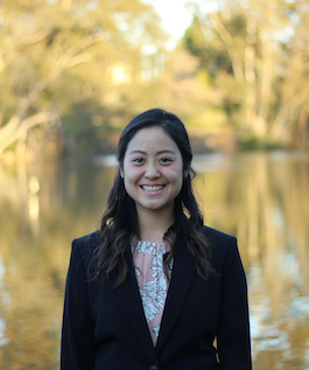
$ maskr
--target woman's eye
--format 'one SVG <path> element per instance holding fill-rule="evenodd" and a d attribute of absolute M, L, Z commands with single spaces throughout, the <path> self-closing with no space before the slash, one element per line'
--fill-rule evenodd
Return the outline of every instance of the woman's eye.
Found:
<path fill-rule="evenodd" d="M 172 160 L 168 158 L 162 158 L 161 157 L 160 162 L 165 164 L 168 163 L 172 162 Z"/>
<path fill-rule="evenodd" d="M 142 163 L 143 161 L 143 159 L 141 158 L 137 158 L 133 159 L 133 162 L 136 163 Z"/>

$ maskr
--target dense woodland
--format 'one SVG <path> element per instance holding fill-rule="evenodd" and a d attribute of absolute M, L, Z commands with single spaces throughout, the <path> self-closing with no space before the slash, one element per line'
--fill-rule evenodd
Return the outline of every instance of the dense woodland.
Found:
<path fill-rule="evenodd" d="M 203 150 L 225 150 L 287 148 L 305 150 L 309 148 L 309 89 L 308 85 L 309 63 L 309 3 L 305 0 L 217 0 L 215 6 L 207 7 L 211 1 L 192 1 L 187 5 L 193 16 L 193 21 L 174 50 L 167 50 L 168 35 L 161 27 L 159 17 L 152 6 L 136 0 L 3 0 L 0 4 L 0 159 L 10 155 L 33 158 L 44 149 L 58 155 L 70 153 L 91 155 L 111 152 L 121 130 L 133 116 L 148 108 L 159 106 L 176 112 L 186 124 L 196 146 Z"/>

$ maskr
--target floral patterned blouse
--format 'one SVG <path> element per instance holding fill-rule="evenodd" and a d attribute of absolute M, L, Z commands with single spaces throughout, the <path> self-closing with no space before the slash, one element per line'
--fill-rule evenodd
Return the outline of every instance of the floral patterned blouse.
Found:
<path fill-rule="evenodd" d="M 164 273 L 163 268 L 163 257 L 169 250 L 164 243 L 156 243 L 144 241 L 133 242 L 132 241 L 132 247 L 133 259 L 137 281 L 145 315 L 153 343 L 156 344 L 159 333 L 162 316 L 169 285 L 169 280 L 171 277 L 173 263 L 167 267 L 168 279 Z"/>

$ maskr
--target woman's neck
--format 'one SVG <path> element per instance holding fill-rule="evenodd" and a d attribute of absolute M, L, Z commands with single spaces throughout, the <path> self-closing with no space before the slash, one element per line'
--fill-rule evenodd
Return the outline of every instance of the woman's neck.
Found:
<path fill-rule="evenodd" d="M 138 212 L 139 225 L 140 231 L 140 236 L 141 240 L 153 242 L 162 242 L 164 235 L 168 229 L 174 222 L 174 215 L 167 212 L 161 213 L 163 212 L 151 212 Z"/>

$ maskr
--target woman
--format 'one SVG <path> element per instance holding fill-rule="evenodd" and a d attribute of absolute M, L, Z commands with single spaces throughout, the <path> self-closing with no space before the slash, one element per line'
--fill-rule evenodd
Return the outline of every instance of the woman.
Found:
<path fill-rule="evenodd" d="M 89 235 L 73 241 L 71 260 L 66 284 L 61 353 L 61 370 L 138 370 L 147 369 L 175 370 L 248 370 L 252 368 L 251 359 L 246 281 L 235 238 L 205 226 L 192 190 L 191 182 L 194 172 L 191 167 L 192 154 L 187 133 L 179 117 L 160 109 L 153 109 L 143 113 L 132 120 L 121 134 L 118 150 L 119 169 L 109 196 L 106 210 L 102 216 L 100 230 Z"/>

